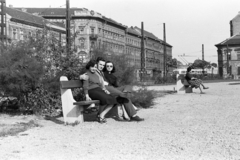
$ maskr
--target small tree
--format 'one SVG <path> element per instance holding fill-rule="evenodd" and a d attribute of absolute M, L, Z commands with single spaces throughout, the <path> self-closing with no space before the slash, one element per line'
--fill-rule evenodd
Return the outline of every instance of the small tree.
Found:
<path fill-rule="evenodd" d="M 128 62 L 128 60 L 125 54 L 123 54 L 119 55 L 115 53 L 111 50 L 107 49 L 104 47 L 100 48 L 102 49 L 96 48 L 93 51 L 92 59 L 97 59 L 97 57 L 102 57 L 107 60 L 109 60 L 113 62 L 116 68 L 116 72 L 115 75 L 118 79 L 120 84 L 126 85 L 127 84 L 131 84 L 134 82 L 135 78 L 134 74 L 135 68 L 134 66 L 130 66 Z"/>
<path fill-rule="evenodd" d="M 40 113 L 47 112 L 51 112 L 57 107 L 61 107 L 59 106 L 60 100 L 59 81 L 59 77 L 63 75 L 67 76 L 70 79 L 76 79 L 80 74 L 82 69 L 82 65 L 80 60 L 73 50 L 67 53 L 65 51 L 65 46 L 61 46 L 58 40 L 50 33 L 52 32 L 45 28 L 41 31 L 41 35 L 39 32 L 36 37 L 31 37 L 23 41 L 19 41 L 11 44 L 7 46 L 1 46 L 0 63 L 0 89 L 8 96 L 12 96 L 17 97 L 21 108 L 24 110 L 29 110 Z"/>
<path fill-rule="evenodd" d="M 197 61 L 196 59 L 192 65 L 194 68 L 201 68 L 203 71 L 204 74 L 204 69 L 208 67 L 210 64 L 209 62 L 203 60 L 197 59 Z"/>

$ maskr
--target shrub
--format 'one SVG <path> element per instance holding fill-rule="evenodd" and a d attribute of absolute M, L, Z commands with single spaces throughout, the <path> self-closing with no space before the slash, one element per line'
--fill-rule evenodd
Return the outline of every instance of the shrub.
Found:
<path fill-rule="evenodd" d="M 31 92 L 28 96 L 28 100 L 25 104 L 24 108 L 21 109 L 22 112 L 27 112 L 31 111 L 35 114 L 40 115 L 56 115 L 57 113 L 57 108 L 58 110 L 61 106 L 61 103 L 60 94 L 54 94 L 54 92 L 50 92 L 41 85 L 41 86 L 36 89 L 35 91 Z"/>
<path fill-rule="evenodd" d="M 20 103 L 19 104 L 23 107 L 25 103 L 28 99 L 28 94 L 32 92 L 36 89 L 39 84 L 39 82 L 44 74 L 45 70 L 44 66 L 44 62 L 40 60 L 35 56 L 33 54 L 28 48 L 26 43 L 19 43 L 15 46 L 12 46 L 11 49 L 7 50 L 0 54 L 0 87 L 1 91 L 2 91 L 9 96 L 17 97 Z"/>
<path fill-rule="evenodd" d="M 154 96 L 153 91 L 148 90 L 144 87 L 142 87 L 142 88 L 136 91 L 132 92 L 131 99 L 133 104 L 137 106 L 137 107 L 148 108 L 154 104 L 153 99 L 154 101 Z"/>
<path fill-rule="evenodd" d="M 77 55 L 71 49 L 68 53 L 64 52 L 65 48 L 57 45 L 52 39 L 47 36 L 40 37 L 31 39 L 24 41 L 20 41 L 14 44 L 10 44 L 7 46 L 1 45 L 0 47 L 1 51 L 0 56 L 0 90 L 3 91 L 6 96 L 12 96 L 16 97 L 20 106 L 20 110 L 24 112 L 33 112 L 39 114 L 53 114 L 55 109 L 60 107 L 60 97 L 59 80 L 60 76 L 64 75 L 68 77 L 68 79 L 77 79 L 82 71 L 83 65 L 81 61 Z M 46 33 L 43 34 L 47 34 L 47 30 Z"/>
<path fill-rule="evenodd" d="M 173 75 L 168 75 L 165 77 L 163 77 L 160 75 L 157 76 L 154 81 L 155 84 L 159 84 L 172 83 L 176 83 L 176 74 L 171 74 Z"/>

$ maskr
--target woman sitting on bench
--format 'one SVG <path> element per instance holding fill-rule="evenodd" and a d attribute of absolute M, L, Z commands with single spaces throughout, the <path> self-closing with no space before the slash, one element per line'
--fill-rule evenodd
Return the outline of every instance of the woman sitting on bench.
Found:
<path fill-rule="evenodd" d="M 210 87 L 205 87 L 203 84 L 202 80 L 200 79 L 198 79 L 192 76 L 190 72 L 191 72 L 192 68 L 191 66 L 187 68 L 187 72 L 186 73 L 185 78 L 189 84 L 190 84 L 192 88 L 199 88 L 200 90 L 200 94 L 202 94 L 205 92 L 202 92 L 202 90 L 200 86 L 200 85 L 204 88 L 202 89 L 207 89 Z"/>
<path fill-rule="evenodd" d="M 105 123 L 106 121 L 105 116 L 115 104 L 119 104 L 118 103 L 115 97 L 111 95 L 107 89 L 105 87 L 101 78 L 99 78 L 98 74 L 95 73 L 96 68 L 96 64 L 95 61 L 89 61 L 86 66 L 87 71 L 86 74 L 88 78 L 87 79 L 83 81 L 83 86 L 84 92 L 86 96 L 86 100 L 99 100 L 100 102 L 100 104 L 98 116 L 97 118 L 99 123 Z"/>

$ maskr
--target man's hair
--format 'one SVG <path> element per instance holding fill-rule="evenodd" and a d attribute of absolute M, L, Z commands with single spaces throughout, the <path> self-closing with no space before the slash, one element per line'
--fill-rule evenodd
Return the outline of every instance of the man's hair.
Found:
<path fill-rule="evenodd" d="M 104 58 L 102 57 L 97 57 L 96 62 L 99 63 L 97 62 L 102 61 L 106 62 Z"/>
<path fill-rule="evenodd" d="M 106 67 L 108 63 L 109 63 L 113 64 L 113 68 L 111 72 L 111 73 L 115 73 L 116 69 L 115 71 L 115 67 L 113 63 L 114 62 L 108 61 L 105 63 L 105 67 L 103 68 L 103 72 L 107 71 L 107 67 Z"/>
<path fill-rule="evenodd" d="M 91 60 L 85 65 L 87 66 L 85 67 L 88 71 L 90 68 L 90 67 L 94 67 L 96 63 L 96 61 L 92 60 Z"/>

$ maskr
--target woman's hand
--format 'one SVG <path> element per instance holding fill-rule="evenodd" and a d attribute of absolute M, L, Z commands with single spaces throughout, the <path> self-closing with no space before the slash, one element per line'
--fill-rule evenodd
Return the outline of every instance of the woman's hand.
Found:
<path fill-rule="evenodd" d="M 91 101 L 92 99 L 88 96 L 90 95 L 86 94 L 86 101 Z"/>
<path fill-rule="evenodd" d="M 110 92 L 108 90 L 104 89 L 104 90 L 106 94 L 110 94 Z"/>
<path fill-rule="evenodd" d="M 87 74 L 82 74 L 84 75 L 80 75 L 80 80 L 88 80 L 89 78 Z"/>

